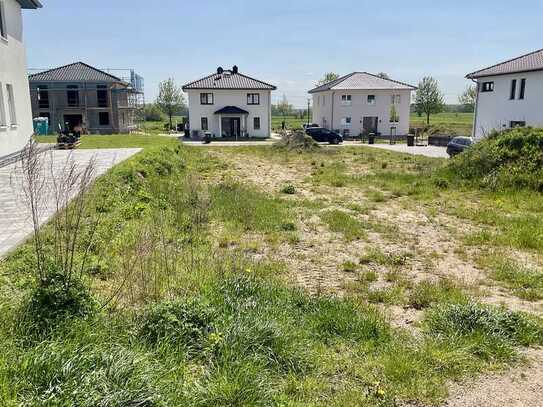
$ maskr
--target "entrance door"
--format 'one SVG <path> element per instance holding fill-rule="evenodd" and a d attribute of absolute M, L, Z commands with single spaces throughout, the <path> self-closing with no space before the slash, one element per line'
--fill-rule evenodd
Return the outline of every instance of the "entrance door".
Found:
<path fill-rule="evenodd" d="M 232 118 L 231 122 L 232 124 L 232 134 L 234 137 L 238 137 L 240 136 L 240 132 L 241 122 L 240 118 Z"/>
<path fill-rule="evenodd" d="M 223 117 L 221 120 L 223 134 L 227 137 L 239 137 L 241 134 L 240 130 L 241 128 L 241 119 L 238 117 Z"/>
<path fill-rule="evenodd" d="M 75 127 L 80 127 L 82 124 L 82 115 L 70 114 L 72 115 L 64 115 L 64 123 L 68 128 L 69 131 L 73 131 Z"/>
<path fill-rule="evenodd" d="M 363 117 L 363 132 L 366 133 L 377 133 L 378 127 L 378 117 Z"/>

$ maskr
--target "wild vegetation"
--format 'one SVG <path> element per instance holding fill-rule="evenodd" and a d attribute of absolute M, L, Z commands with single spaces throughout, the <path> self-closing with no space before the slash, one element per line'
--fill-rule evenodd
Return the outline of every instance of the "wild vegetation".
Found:
<path fill-rule="evenodd" d="M 524 348 L 543 345 L 543 324 L 539 306 L 542 296 L 541 274 L 543 239 L 537 237 L 543 205 L 541 194 L 525 188 L 479 189 L 479 180 L 457 177 L 443 160 L 358 148 L 316 148 L 260 147 L 193 149 L 172 143 L 147 149 L 103 176 L 39 233 L 0 264 L 0 345 L 0 399 L 2 405 L 217 405 L 221 406 L 294 405 L 347 405 L 392 406 L 403 403 L 434 404 L 446 398 L 448 383 L 487 371 L 499 371 L 523 360 Z M 75 278 L 65 281 L 65 255 L 55 256 L 58 241 L 67 242 Z M 64 219 L 79 219 L 78 227 Z M 39 256 L 35 250 L 37 239 L 41 242 Z"/>

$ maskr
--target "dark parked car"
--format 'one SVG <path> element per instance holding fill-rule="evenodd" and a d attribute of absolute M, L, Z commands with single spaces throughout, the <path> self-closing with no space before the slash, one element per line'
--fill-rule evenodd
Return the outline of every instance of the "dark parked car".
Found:
<path fill-rule="evenodd" d="M 460 153 L 471 146 L 473 142 L 471 138 L 467 137 L 454 137 L 447 145 L 447 154 L 451 157 Z"/>
<path fill-rule="evenodd" d="M 302 125 L 303 129 L 306 130 L 309 128 L 313 128 L 320 127 L 319 125 L 315 123 L 309 124 L 308 125 L 307 123 Z"/>
<path fill-rule="evenodd" d="M 327 142 L 331 144 L 339 144 L 343 142 L 343 137 L 339 133 L 320 127 L 312 127 L 306 129 L 306 134 L 313 138 L 316 142 Z"/>

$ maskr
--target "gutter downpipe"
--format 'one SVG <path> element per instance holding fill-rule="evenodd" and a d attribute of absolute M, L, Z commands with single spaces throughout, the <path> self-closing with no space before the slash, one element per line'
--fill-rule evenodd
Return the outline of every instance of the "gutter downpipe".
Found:
<path fill-rule="evenodd" d="M 331 119 L 330 128 L 329 130 L 333 131 L 334 125 L 333 127 L 334 113 L 334 103 L 335 91 L 332 91 L 331 111 Z"/>
<path fill-rule="evenodd" d="M 479 92 L 480 92 L 479 88 L 479 84 L 477 80 L 471 79 L 471 81 L 475 83 L 476 89 L 476 98 L 474 112 L 474 119 L 472 131 L 472 136 L 475 142 L 476 135 L 477 123 L 477 121 L 478 103 L 479 99 Z"/>

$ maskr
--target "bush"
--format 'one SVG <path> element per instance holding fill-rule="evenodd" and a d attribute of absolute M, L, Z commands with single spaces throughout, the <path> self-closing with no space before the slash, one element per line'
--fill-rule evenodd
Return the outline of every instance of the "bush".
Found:
<path fill-rule="evenodd" d="M 160 109 L 157 105 L 153 103 L 154 104 L 147 104 L 144 109 L 145 122 L 146 121 L 161 121 L 162 119 L 162 113 Z"/>
<path fill-rule="evenodd" d="M 150 305 L 145 311 L 140 320 L 140 334 L 148 343 L 155 344 L 166 342 L 185 347 L 189 350 L 197 350 L 202 349 L 207 336 L 213 331 L 213 320 L 214 314 L 212 308 L 199 299 L 196 298 L 188 300 L 184 299 L 179 299 L 172 301 L 166 301 Z"/>
<path fill-rule="evenodd" d="M 499 132 L 495 132 L 490 135 L 450 161 L 448 168 L 452 176 L 460 180 L 468 180 L 482 186 L 494 189 L 501 188 L 527 188 L 543 192 L 543 129 L 525 128 L 517 128 Z"/>
<path fill-rule="evenodd" d="M 296 192 L 295 186 L 291 184 L 287 184 L 281 188 L 281 192 L 285 194 L 295 194 Z"/>

